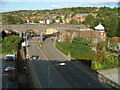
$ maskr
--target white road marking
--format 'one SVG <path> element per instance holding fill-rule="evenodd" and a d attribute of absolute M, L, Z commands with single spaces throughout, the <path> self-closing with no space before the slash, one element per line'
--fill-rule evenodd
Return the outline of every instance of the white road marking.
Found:
<path fill-rule="evenodd" d="M 88 81 L 88 85 L 91 86 L 91 85 Z"/>

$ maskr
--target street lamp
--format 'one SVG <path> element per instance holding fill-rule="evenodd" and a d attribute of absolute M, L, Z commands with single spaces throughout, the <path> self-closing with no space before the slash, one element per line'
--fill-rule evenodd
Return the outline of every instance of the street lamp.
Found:
<path fill-rule="evenodd" d="M 58 63 L 60 64 L 48 65 L 48 88 L 50 88 L 50 81 L 49 83 L 50 73 L 49 75 L 50 71 L 50 67 L 55 66 L 65 66 L 67 64 L 63 63 Z"/>

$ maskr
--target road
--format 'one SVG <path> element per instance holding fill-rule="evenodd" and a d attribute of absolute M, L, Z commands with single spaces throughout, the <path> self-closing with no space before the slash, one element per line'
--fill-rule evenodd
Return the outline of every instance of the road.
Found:
<path fill-rule="evenodd" d="M 30 61 L 32 64 L 33 69 L 35 74 L 37 78 L 36 78 L 40 83 L 43 88 L 49 88 L 47 87 L 54 88 L 105 88 L 106 86 L 101 83 L 96 77 L 92 76 L 90 76 L 89 71 L 90 70 L 84 70 L 87 68 L 81 67 L 77 64 L 72 61 L 68 61 L 63 55 L 58 52 L 54 46 L 54 41 L 52 41 L 49 37 L 44 43 L 42 48 L 39 47 L 37 43 L 37 39 L 32 39 L 28 41 L 28 42 L 30 46 L 28 47 L 28 51 L 30 58 L 33 55 L 38 55 L 41 57 L 37 60 L 34 60 L 30 59 Z M 55 65 L 61 62 L 66 62 L 66 65 L 64 66 L 57 66 Z M 54 63 L 54 65 L 49 62 L 49 61 L 53 61 Z M 57 68 L 54 67 L 56 66 Z M 49 66 L 49 71 L 48 69 Z"/>
<path fill-rule="evenodd" d="M 7 80 L 8 76 L 8 72 L 4 72 L 4 69 L 8 66 L 16 67 L 16 62 L 10 61 L 5 61 L 5 55 L 2 55 L 2 58 L 0 60 L 2 60 L 2 88 L 7 88 L 5 89 L 14 88 L 18 88 L 17 81 L 9 81 Z"/>
<path fill-rule="evenodd" d="M 36 77 L 36 81 L 39 81 L 43 89 L 44 88 L 71 88 L 67 82 L 63 79 L 61 75 L 52 65 L 48 60 L 47 58 L 40 49 L 37 44 L 35 39 L 32 39 L 28 41 L 28 42 L 30 46 L 28 48 L 28 53 L 30 58 L 32 55 L 38 55 L 41 57 L 37 60 L 34 60 L 30 59 L 31 66 L 33 71 L 32 71 Z"/>
<path fill-rule="evenodd" d="M 75 85 L 79 88 L 103 88 L 107 87 L 105 86 L 100 82 L 99 81 L 97 78 L 89 75 L 89 71 L 84 69 L 87 69 L 83 67 L 78 67 L 80 66 L 75 64 L 77 63 L 70 61 L 65 63 L 67 64 L 63 67 L 59 67 L 63 72 L 64 70 L 64 72 L 71 80 L 75 82 Z M 51 39 L 47 39 L 44 44 L 43 47 L 48 55 L 50 56 L 52 60 L 63 61 L 67 61 L 66 57 L 65 57 L 58 52 L 57 51 L 55 47 L 54 48 L 54 43 Z"/>

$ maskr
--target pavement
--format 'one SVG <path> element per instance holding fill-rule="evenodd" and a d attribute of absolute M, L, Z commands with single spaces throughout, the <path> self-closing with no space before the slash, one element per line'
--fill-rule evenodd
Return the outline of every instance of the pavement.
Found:
<path fill-rule="evenodd" d="M 120 68 L 114 68 L 110 69 L 106 69 L 102 70 L 97 70 L 99 73 L 103 75 L 107 78 L 111 80 L 120 85 Z"/>

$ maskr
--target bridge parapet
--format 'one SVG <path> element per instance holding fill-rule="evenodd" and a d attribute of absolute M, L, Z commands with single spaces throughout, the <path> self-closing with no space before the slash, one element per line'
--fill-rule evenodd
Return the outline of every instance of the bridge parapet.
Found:
<path fill-rule="evenodd" d="M 22 47 L 22 52 L 23 58 L 26 62 L 26 71 L 28 74 L 29 84 L 30 88 L 42 88 L 42 86 L 40 82 L 41 81 L 39 81 L 34 68 L 33 64 L 30 60 L 29 53 L 28 52 L 28 48 L 26 47 Z"/>
<path fill-rule="evenodd" d="M 89 71 L 90 72 L 90 76 L 91 74 L 94 78 L 96 76 L 97 79 L 101 82 L 107 86 L 111 87 L 112 88 L 120 88 L 120 85 L 113 81 L 109 79 L 100 73 L 95 70 L 92 69 L 87 65 L 82 62 L 81 61 L 82 64 L 81 65 L 85 68 L 86 68 L 87 71 L 85 72 Z M 79 61 L 75 60 L 76 64 L 78 62 L 79 64 Z"/>

